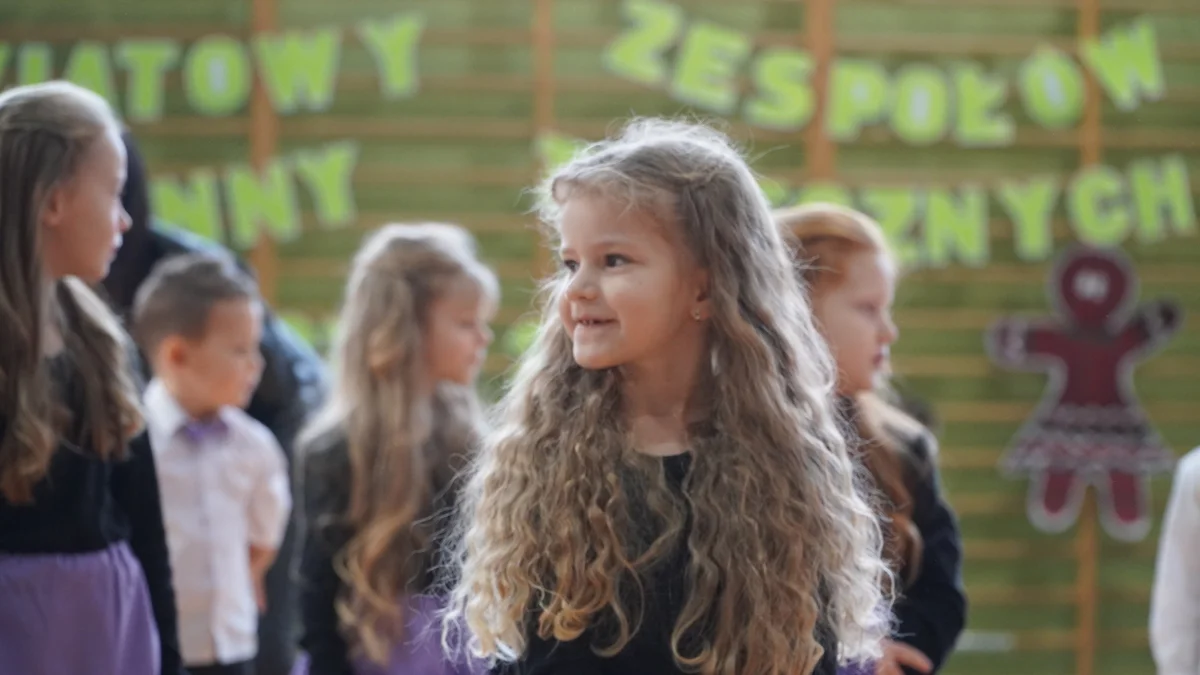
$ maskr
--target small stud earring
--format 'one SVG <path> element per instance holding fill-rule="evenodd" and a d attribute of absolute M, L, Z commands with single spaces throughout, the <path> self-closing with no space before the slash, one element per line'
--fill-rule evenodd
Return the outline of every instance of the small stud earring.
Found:
<path fill-rule="evenodd" d="M 697 308 L 692 310 L 692 317 L 697 321 L 701 321 L 701 314 L 700 310 Z"/>

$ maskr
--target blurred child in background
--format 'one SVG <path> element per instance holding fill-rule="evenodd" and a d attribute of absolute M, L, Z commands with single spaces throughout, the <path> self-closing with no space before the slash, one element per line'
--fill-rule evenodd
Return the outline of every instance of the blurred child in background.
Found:
<path fill-rule="evenodd" d="M 897 629 L 872 669 L 876 675 L 935 672 L 947 658 L 965 624 L 966 600 L 961 581 L 962 548 L 956 518 L 939 493 L 936 440 L 926 428 L 877 394 L 890 371 L 890 345 L 899 337 L 891 315 L 898 270 L 880 227 L 865 215 L 839 206 L 818 204 L 776 211 L 776 218 L 787 235 L 793 236 L 818 325 L 833 352 L 838 371 L 837 391 L 842 409 L 853 429 L 858 452 L 882 498 L 887 534 L 886 554 L 895 575 Z"/>
<path fill-rule="evenodd" d="M 303 627 L 300 645 L 308 654 L 297 661 L 297 671 L 318 675 L 385 673 L 389 675 L 436 675 L 471 672 L 471 665 L 444 657 L 436 628 L 442 602 L 434 586 L 435 571 L 443 557 L 444 522 L 458 498 L 454 476 L 468 459 L 482 426 L 474 384 L 493 336 L 488 326 L 498 304 L 498 280 L 475 256 L 475 242 L 465 230 L 447 224 L 388 225 L 369 237 L 353 261 L 333 354 L 333 386 L 330 399 L 301 439 L 302 544 L 299 574 Z"/>
<path fill-rule="evenodd" d="M 191 675 L 250 675 L 257 649 L 257 618 L 265 606 L 263 580 L 283 536 L 291 506 L 286 460 L 271 431 L 242 411 L 256 388 L 263 367 L 259 349 L 263 311 L 254 282 L 223 256 L 189 255 L 173 257 L 159 265 L 138 291 L 133 310 L 134 332 L 156 375 L 143 394 L 147 423 L 156 460 L 175 583 L 183 657 Z"/>

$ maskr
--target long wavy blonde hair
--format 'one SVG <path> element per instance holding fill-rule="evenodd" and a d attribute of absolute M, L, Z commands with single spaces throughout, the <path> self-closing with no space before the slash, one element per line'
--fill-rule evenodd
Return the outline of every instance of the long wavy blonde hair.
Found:
<path fill-rule="evenodd" d="M 475 654 L 497 660 L 520 658 L 532 630 L 542 639 L 574 640 L 590 627 L 601 626 L 606 639 L 591 646 L 603 656 L 618 653 L 639 628 L 645 572 L 671 553 L 690 513 L 686 602 L 673 628 L 670 648 L 679 667 L 713 675 L 779 675 L 811 672 L 820 657 L 818 622 L 840 639 L 844 656 L 871 655 L 887 629 L 879 580 L 885 574 L 878 523 L 863 496 L 833 410 L 833 365 L 797 283 L 793 264 L 751 170 L 724 135 L 707 127 L 657 119 L 631 121 L 616 137 L 589 146 L 552 174 L 541 188 L 541 216 L 554 233 L 563 204 L 580 191 L 606 196 L 648 213 L 677 232 L 710 278 L 712 372 L 702 375 L 706 402 L 687 429 L 693 462 L 680 500 L 668 487 L 661 462 L 634 451 L 622 411 L 619 370 L 586 371 L 573 360 L 571 340 L 557 316 L 554 298 L 566 285 L 564 272 L 548 280 L 549 297 L 534 344 L 523 356 L 497 410 L 495 429 L 472 464 L 463 500 L 457 576 L 443 635 L 452 649 L 462 623 L 469 627 L 468 645 Z"/>
<path fill-rule="evenodd" d="M 128 439 L 142 426 L 137 394 L 128 359 L 132 349 L 116 317 L 83 281 L 69 276 L 49 285 L 42 262 L 42 210 L 50 193 L 74 177 L 85 157 L 100 137 L 120 126 L 103 98 L 71 83 L 53 82 L 13 88 L 0 95 L 0 496 L 13 504 L 32 501 L 34 485 L 44 477 L 59 441 L 65 438 L 107 460 L 125 457 Z M 55 390 L 44 360 L 45 327 L 55 324 L 64 341 L 63 355 L 79 377 L 82 408 L 70 411 Z"/>
<path fill-rule="evenodd" d="M 858 451 L 883 499 L 886 556 L 898 575 L 911 583 L 919 569 L 924 547 L 920 533 L 913 521 L 912 491 L 907 483 L 911 464 L 901 440 L 907 440 L 923 432 L 921 425 L 887 402 L 887 391 L 863 392 L 848 398 L 850 416 L 859 444 Z M 814 297 L 834 289 L 844 280 L 851 255 L 864 252 L 885 255 L 896 261 L 881 227 L 865 214 L 839 205 L 818 203 L 780 209 L 775 212 L 776 221 L 793 243 L 796 257 L 803 265 L 803 278 Z"/>
<path fill-rule="evenodd" d="M 347 546 L 335 556 L 335 567 L 348 588 L 338 602 L 338 615 L 355 643 L 369 658 L 382 663 L 403 629 L 402 608 L 396 599 L 429 571 L 435 498 L 447 489 L 477 441 L 482 425 L 477 397 L 472 389 L 441 382 L 429 394 L 425 358 L 425 337 L 432 306 L 449 290 L 464 283 L 474 287 L 483 302 L 494 303 L 499 290 L 492 272 L 475 258 L 474 239 L 460 227 L 440 224 L 386 225 L 366 241 L 354 259 L 332 353 L 333 387 L 330 397 L 300 438 L 302 449 L 318 448 L 317 439 L 339 436 L 347 441 L 350 476 L 348 511 L 337 525 L 353 533 Z"/>

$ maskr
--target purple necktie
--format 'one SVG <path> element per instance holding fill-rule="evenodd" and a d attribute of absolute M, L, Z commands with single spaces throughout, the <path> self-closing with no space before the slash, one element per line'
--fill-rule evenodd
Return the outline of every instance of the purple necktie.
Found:
<path fill-rule="evenodd" d="M 223 438 L 228 433 L 228 427 L 220 417 L 205 421 L 192 420 L 182 427 L 182 432 L 186 438 L 194 444 L 198 445 Z"/>

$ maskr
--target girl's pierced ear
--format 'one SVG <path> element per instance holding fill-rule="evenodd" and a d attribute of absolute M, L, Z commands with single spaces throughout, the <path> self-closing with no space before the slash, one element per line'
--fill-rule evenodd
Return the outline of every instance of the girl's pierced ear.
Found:
<path fill-rule="evenodd" d="M 702 319 L 701 312 L 699 308 L 694 308 L 692 311 L 692 316 L 694 320 L 699 321 Z"/>

